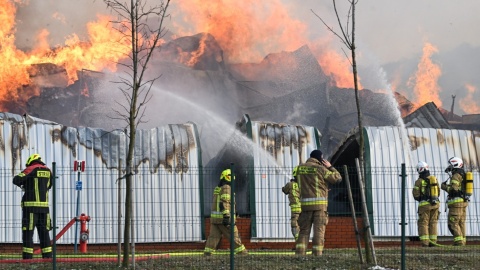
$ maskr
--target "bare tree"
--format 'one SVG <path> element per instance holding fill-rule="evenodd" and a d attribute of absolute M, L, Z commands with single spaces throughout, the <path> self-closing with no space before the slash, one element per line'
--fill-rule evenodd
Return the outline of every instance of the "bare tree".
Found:
<path fill-rule="evenodd" d="M 125 216 L 123 259 L 122 264 L 124 267 L 128 267 L 130 255 L 130 238 L 133 205 L 132 196 L 133 159 L 136 131 L 139 124 L 143 122 L 143 118 L 147 104 L 151 97 L 150 91 L 153 84 L 160 76 L 154 78 L 146 79 L 146 73 L 148 64 L 155 50 L 157 49 L 162 37 L 165 35 L 164 20 L 168 17 L 167 10 L 171 0 L 165 0 L 155 1 L 155 5 L 149 5 L 147 0 L 133 0 L 129 1 L 121 0 L 103 0 L 117 17 L 117 21 L 112 21 L 116 30 L 120 32 L 124 40 L 118 42 L 129 44 L 130 49 L 129 60 L 125 63 L 118 63 L 126 68 L 126 76 L 119 76 L 117 83 L 126 100 L 126 105 L 117 102 L 122 109 L 114 111 L 119 115 L 116 119 L 124 120 L 128 126 L 126 128 L 129 139 L 128 149 L 126 161 L 126 176 Z"/>
<path fill-rule="evenodd" d="M 363 131 L 362 114 L 359 96 L 356 55 L 355 36 L 355 7 L 359 0 L 347 0 L 349 4 L 349 10 L 347 16 L 347 20 L 345 24 L 342 23 L 338 11 L 335 0 L 332 0 L 335 13 L 341 33 L 338 33 L 331 27 L 318 15 L 311 9 L 315 16 L 320 19 L 322 23 L 326 26 L 328 30 L 338 37 L 351 53 L 350 57 L 347 56 L 352 67 L 357 113 L 359 136 L 359 161 L 360 165 L 361 179 L 365 179 L 364 160 L 364 140 Z M 369 245 L 366 245 L 367 256 L 367 262 L 372 262 L 373 244 Z M 365 212 L 363 218 L 368 218 Z M 366 241 L 372 242 L 371 238 Z M 373 261 L 377 260 L 373 256 Z M 364 187 L 365 183 L 363 183 Z"/>

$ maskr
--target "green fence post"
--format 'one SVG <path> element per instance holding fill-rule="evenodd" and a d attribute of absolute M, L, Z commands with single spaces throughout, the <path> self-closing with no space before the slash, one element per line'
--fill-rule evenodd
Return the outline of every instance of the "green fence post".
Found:
<path fill-rule="evenodd" d="M 52 217 L 53 221 L 52 222 L 53 243 L 52 247 L 53 259 L 53 264 L 52 266 L 54 270 L 56 270 L 56 219 L 56 174 L 56 162 L 52 162 L 52 174 L 53 174 L 51 179 L 52 183 L 52 204 L 53 202 Z"/>
<path fill-rule="evenodd" d="M 235 244 L 234 240 L 235 218 L 236 211 L 235 206 L 235 176 L 234 163 L 230 163 L 231 175 L 231 205 L 230 210 L 231 208 L 230 219 L 230 269 L 233 270 L 234 268 L 234 256 Z"/>
<path fill-rule="evenodd" d="M 405 233 L 405 224 L 406 226 L 405 219 L 406 221 L 405 212 L 405 208 L 406 180 L 406 172 L 405 165 L 403 162 L 401 165 L 401 175 L 400 175 L 402 178 L 401 183 L 402 187 L 401 194 L 401 269 L 404 270 L 406 269 L 406 261 L 405 254 L 406 256 L 405 245 L 406 240 Z"/>

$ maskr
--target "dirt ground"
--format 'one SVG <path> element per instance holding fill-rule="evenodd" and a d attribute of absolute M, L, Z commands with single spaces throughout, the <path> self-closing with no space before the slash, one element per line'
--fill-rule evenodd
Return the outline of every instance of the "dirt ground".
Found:
<path fill-rule="evenodd" d="M 292 250 L 272 250 L 250 251 L 250 255 L 234 255 L 233 268 L 238 270 L 263 269 L 303 269 L 401 269 L 402 265 L 401 247 L 397 248 L 376 248 L 375 253 L 376 263 L 365 263 L 361 264 L 358 249 L 335 249 L 325 250 L 324 255 L 316 258 L 310 254 L 303 256 L 295 256 Z M 404 261 L 405 269 L 479 269 L 480 246 L 455 247 L 448 246 L 427 248 L 413 247 L 407 247 Z M 231 258 L 228 251 L 221 251 L 212 256 L 203 256 L 202 252 L 193 252 L 189 251 L 181 252 L 176 251 L 169 253 L 161 253 L 165 255 L 157 258 L 140 259 L 142 254 L 138 254 L 138 259 L 135 264 L 135 269 L 212 269 L 231 269 Z M 107 261 L 97 260 L 93 262 L 80 261 L 76 262 L 66 262 L 63 256 L 61 262 L 56 262 L 56 269 L 97 269 L 101 270 L 112 269 L 123 269 L 113 260 Z M 0 269 L 53 269 L 52 263 L 25 263 L 18 259 L 16 263 L 0 264 Z M 361 256 L 366 260 L 364 251 Z M 134 269 L 131 264 L 128 269 Z"/>

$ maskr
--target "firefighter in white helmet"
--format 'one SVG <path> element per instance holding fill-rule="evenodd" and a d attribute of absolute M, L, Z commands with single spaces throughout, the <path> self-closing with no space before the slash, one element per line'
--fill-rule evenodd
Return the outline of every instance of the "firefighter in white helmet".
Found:
<path fill-rule="evenodd" d="M 462 246 L 466 244 L 466 229 L 465 225 L 466 217 L 466 211 L 468 204 L 468 199 L 465 194 L 465 190 L 466 174 L 463 168 L 463 160 L 457 157 L 451 157 L 448 162 L 449 164 L 445 171 L 449 176 L 451 172 L 450 182 L 444 181 L 441 186 L 441 189 L 446 191 L 448 195 L 447 203 L 448 207 L 448 228 L 454 238 L 454 246 Z"/>
<path fill-rule="evenodd" d="M 328 223 L 328 184 L 335 184 L 342 181 L 341 175 L 327 160 L 323 159 L 323 153 L 319 150 L 313 150 L 305 163 L 299 165 L 297 171 L 297 179 L 300 191 L 301 213 L 299 219 L 300 231 L 299 236 L 296 242 L 296 255 L 305 255 L 309 241 L 311 229 L 313 225 L 312 255 L 317 256 L 322 255 L 324 246 L 324 238 L 326 227 Z"/>
<path fill-rule="evenodd" d="M 214 190 L 212 207 L 210 221 L 210 234 L 207 239 L 204 251 L 204 255 L 208 256 L 214 253 L 218 244 L 223 236 L 229 240 L 231 235 L 230 230 L 231 219 L 233 218 L 235 224 L 235 209 L 232 210 L 230 206 L 231 202 L 231 169 L 226 169 L 221 173 L 220 182 Z M 234 225 L 234 254 L 249 254 L 241 241 L 238 230 L 236 225 Z"/>
<path fill-rule="evenodd" d="M 282 188 L 282 192 L 286 195 L 288 195 L 290 209 L 291 211 L 291 216 L 290 221 L 292 234 L 294 237 L 296 241 L 300 231 L 298 223 L 298 219 L 300 215 L 301 211 L 300 197 L 298 185 L 296 178 L 297 176 L 297 171 L 298 167 L 295 167 L 292 174 L 293 178 L 286 184 Z"/>
<path fill-rule="evenodd" d="M 416 169 L 419 175 L 414 185 L 412 192 L 414 199 L 419 202 L 418 207 L 418 234 L 423 247 L 435 246 L 437 239 L 437 230 L 440 204 L 439 199 L 439 187 L 438 182 L 435 176 L 430 174 L 429 166 L 425 161 L 421 161 L 417 164 Z"/>

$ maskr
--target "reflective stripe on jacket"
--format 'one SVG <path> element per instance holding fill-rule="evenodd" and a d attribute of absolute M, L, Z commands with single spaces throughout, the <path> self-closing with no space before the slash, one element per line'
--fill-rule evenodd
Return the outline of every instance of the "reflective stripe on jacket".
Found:
<path fill-rule="evenodd" d="M 461 174 L 457 172 L 453 174 L 451 178 L 450 183 L 447 184 L 442 182 L 441 189 L 447 192 L 448 194 L 448 198 L 447 203 L 448 207 L 464 207 L 468 206 L 468 204 L 463 197 L 462 183 L 464 180 Z"/>
<path fill-rule="evenodd" d="M 225 184 L 220 187 L 219 186 L 215 187 L 214 192 L 212 205 L 211 216 L 211 224 L 222 224 L 224 216 L 230 217 L 231 213 L 230 208 L 231 197 L 230 199 L 231 187 L 227 184 Z"/>
<path fill-rule="evenodd" d="M 297 168 L 297 179 L 299 187 L 301 207 L 302 211 L 326 210 L 328 203 L 328 184 L 335 184 L 341 182 L 342 179 L 340 173 L 333 167 L 327 168 L 316 159 L 310 157 L 305 163 L 301 164 Z"/>
<path fill-rule="evenodd" d="M 48 212 L 49 202 L 48 190 L 52 187 L 51 176 L 51 172 L 49 168 L 42 163 L 34 163 L 29 166 L 20 173 L 13 178 L 13 184 L 14 184 L 22 188 L 25 192 L 22 198 L 21 207 L 28 208 L 32 207 L 38 210 L 34 211 L 46 213 Z"/>
<path fill-rule="evenodd" d="M 426 189 L 428 184 L 426 180 L 422 178 L 418 178 L 415 182 L 412 192 L 412 194 L 415 200 L 419 201 L 419 205 L 417 206 L 421 207 L 427 205 L 431 205 L 430 201 L 426 198 Z M 440 203 L 437 200 L 436 204 Z"/>
<path fill-rule="evenodd" d="M 282 188 L 282 192 L 288 195 L 289 203 L 290 208 L 292 213 L 299 213 L 301 212 L 301 208 L 300 199 L 299 200 L 300 195 L 298 185 L 295 181 L 290 181 L 283 187 Z"/>

